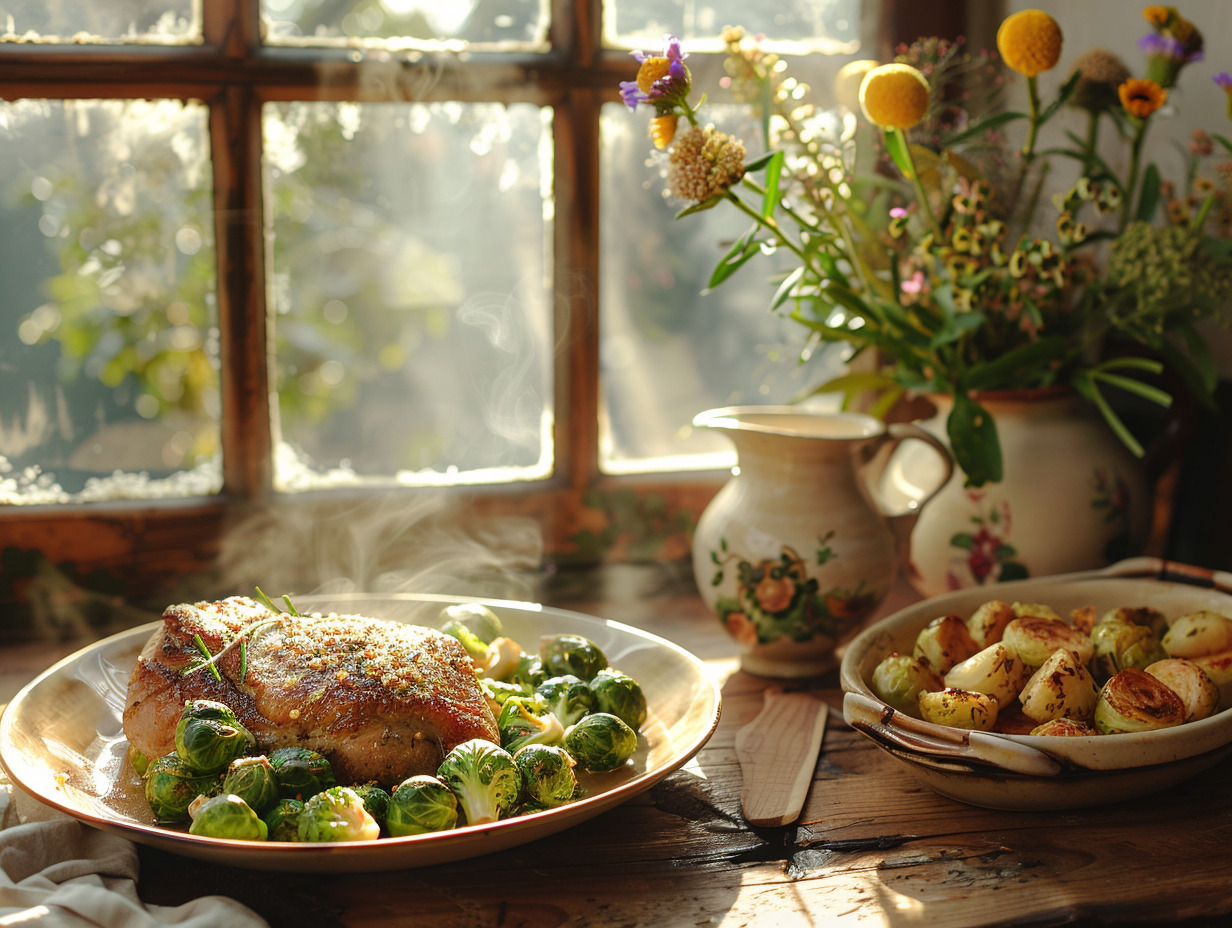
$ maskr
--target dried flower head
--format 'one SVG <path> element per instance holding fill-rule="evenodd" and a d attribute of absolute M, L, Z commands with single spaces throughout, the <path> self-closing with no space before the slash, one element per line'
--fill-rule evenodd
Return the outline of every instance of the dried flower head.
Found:
<path fill-rule="evenodd" d="M 1118 87 L 1132 76 L 1130 70 L 1117 55 L 1103 48 L 1093 48 L 1082 54 L 1075 61 L 1071 72 L 1081 74 L 1071 99 L 1074 104 L 1091 112 L 1101 112 L 1120 106 Z"/>
<path fill-rule="evenodd" d="M 1156 81 L 1141 79 L 1129 79 L 1119 86 L 1118 93 L 1123 107 L 1128 114 L 1139 119 L 1145 119 L 1166 103 L 1167 93 Z"/>
<path fill-rule="evenodd" d="M 1052 16 L 1042 10 L 1028 9 L 1011 15 L 1002 22 L 996 37 L 997 47 L 1008 67 L 1028 77 L 1033 77 L 1054 67 L 1059 60 L 1063 39 L 1060 26 Z"/>
<path fill-rule="evenodd" d="M 672 195 L 684 200 L 703 202 L 724 193 L 744 176 L 745 147 L 741 141 L 717 130 L 712 126 L 700 127 L 694 126 L 679 136 L 669 153 L 668 189 Z"/>
<path fill-rule="evenodd" d="M 859 101 L 865 115 L 871 122 L 884 128 L 907 129 L 922 120 L 928 111 L 930 92 L 928 81 L 920 71 L 910 65 L 895 63 L 879 66 L 869 71 L 864 78 L 860 88 Z"/>

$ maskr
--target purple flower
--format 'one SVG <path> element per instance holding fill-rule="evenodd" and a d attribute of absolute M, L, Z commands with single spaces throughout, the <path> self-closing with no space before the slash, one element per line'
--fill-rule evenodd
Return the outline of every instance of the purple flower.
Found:
<path fill-rule="evenodd" d="M 1227 72 L 1221 72 L 1213 77 L 1213 81 L 1219 86 L 1227 92 L 1232 93 L 1232 76 Z"/>
<path fill-rule="evenodd" d="M 676 106 L 684 103 L 690 89 L 691 77 L 683 62 L 687 55 L 683 50 L 680 40 L 674 36 L 664 35 L 663 55 L 652 56 L 638 50 L 630 53 L 640 64 L 636 80 L 620 82 L 620 93 L 625 104 L 634 110 L 640 103 L 652 103 L 661 114 L 672 111 Z"/>

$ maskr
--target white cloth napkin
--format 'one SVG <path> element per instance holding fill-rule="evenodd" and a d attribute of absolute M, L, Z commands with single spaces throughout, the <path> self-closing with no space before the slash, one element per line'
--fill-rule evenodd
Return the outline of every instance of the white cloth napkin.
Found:
<path fill-rule="evenodd" d="M 32 800 L 7 783 L 0 783 L 0 888 L 0 927 L 45 928 L 160 928 L 165 925 L 186 928 L 268 928 L 267 922 L 241 903 L 220 895 L 205 896 L 176 907 L 143 904 L 136 889 L 139 864 L 136 846 L 125 838 L 87 826 Z"/>

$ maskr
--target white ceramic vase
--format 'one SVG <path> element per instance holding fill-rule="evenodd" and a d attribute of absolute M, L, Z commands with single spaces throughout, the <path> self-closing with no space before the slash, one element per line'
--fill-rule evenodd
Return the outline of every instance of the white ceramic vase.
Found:
<path fill-rule="evenodd" d="M 1124 446 L 1089 403 L 1066 387 L 1040 390 L 994 392 L 977 397 L 995 419 L 1002 449 L 1003 481 L 979 488 L 965 487 L 962 473 L 956 470 L 913 528 L 908 569 L 909 581 L 924 596 L 1001 581 L 1040 577 L 1102 567 L 1141 551 L 1149 532 L 1153 498 L 1144 466 Z M 906 445 L 897 452 L 887 471 L 887 480 L 909 496 L 934 485 L 939 473 L 934 459 Z M 945 421 L 953 402 L 949 396 L 935 396 L 936 415 L 920 424 L 944 441 Z"/>
<path fill-rule="evenodd" d="M 880 603 L 896 578 L 913 522 L 929 497 L 945 483 L 950 471 L 949 453 L 931 434 L 911 424 L 889 425 L 866 415 L 810 413 L 794 407 L 749 406 L 710 410 L 694 418 L 695 426 L 722 430 L 735 446 L 739 465 L 700 516 L 693 538 L 693 566 L 700 594 L 741 648 L 742 668 L 750 672 L 779 679 L 818 675 L 838 666 L 834 648 L 852 636 Z M 935 461 L 936 485 L 893 512 L 879 490 L 886 464 L 895 448 L 914 445 Z"/>

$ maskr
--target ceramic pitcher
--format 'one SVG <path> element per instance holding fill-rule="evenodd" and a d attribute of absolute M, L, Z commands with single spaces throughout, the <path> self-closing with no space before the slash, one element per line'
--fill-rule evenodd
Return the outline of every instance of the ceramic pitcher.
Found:
<path fill-rule="evenodd" d="M 951 475 L 949 452 L 932 435 L 914 425 L 885 423 L 862 414 L 805 412 L 796 407 L 750 406 L 715 409 L 697 415 L 694 426 L 722 430 L 735 446 L 738 463 L 732 475 L 701 514 L 693 537 L 693 566 L 700 594 L 741 648 L 742 667 L 750 673 L 780 678 L 811 677 L 836 667 L 835 648 L 852 636 L 883 599 L 895 578 L 919 511 Z M 937 485 L 894 508 L 883 491 L 882 476 L 892 451 L 907 439 L 929 449 L 937 459 Z"/>

